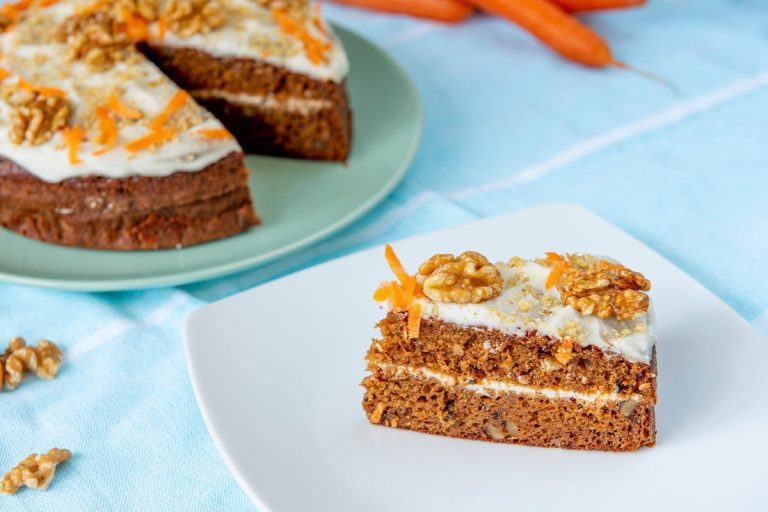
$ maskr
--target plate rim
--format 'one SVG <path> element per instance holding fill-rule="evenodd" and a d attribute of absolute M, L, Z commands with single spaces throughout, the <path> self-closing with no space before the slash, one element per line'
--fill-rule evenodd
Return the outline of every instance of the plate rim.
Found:
<path fill-rule="evenodd" d="M 264 512 L 274 512 L 276 509 L 265 502 L 265 498 L 259 495 L 255 486 L 249 483 L 240 469 L 224 448 L 224 443 L 219 434 L 212 426 L 213 420 L 208 409 L 202 406 L 201 395 L 201 378 L 192 362 L 192 343 L 190 335 L 190 328 L 204 312 L 236 299 L 256 289 L 315 270 L 340 261 L 356 257 L 363 253 L 380 250 L 384 244 L 377 244 L 376 246 L 365 248 L 280 277 L 274 280 L 252 287 L 211 303 L 199 306 L 189 313 L 183 328 L 183 339 L 185 360 L 196 403 L 209 435 L 213 442 L 218 453 L 240 488 L 258 509 Z M 447 227 L 392 240 L 394 242 L 400 243 L 441 232 L 445 232 L 496 217 L 501 217 L 540 208 L 563 207 L 582 211 L 598 218 L 625 234 L 638 244 L 646 248 L 686 277 L 702 291 L 712 298 L 731 315 L 738 318 L 741 322 L 760 337 L 765 338 L 754 326 L 726 302 L 689 273 L 663 255 L 622 228 L 596 212 L 580 204 L 571 202 L 551 202 L 463 222 Z"/>
<path fill-rule="evenodd" d="M 188 271 L 180 271 L 165 275 L 145 277 L 129 277 L 105 279 L 35 277 L 0 271 L 0 282 L 22 285 L 28 285 L 51 289 L 81 292 L 104 292 L 141 290 L 177 286 L 205 281 L 233 274 L 267 264 L 328 237 L 346 227 L 372 210 L 384 200 L 403 179 L 415 160 L 423 139 L 424 131 L 424 114 L 423 105 L 416 85 L 409 73 L 397 60 L 378 44 L 356 31 L 335 22 L 329 22 L 337 33 L 359 39 L 377 50 L 396 70 L 416 101 L 415 122 L 416 135 L 412 140 L 403 163 L 376 193 L 368 197 L 366 201 L 333 223 L 305 237 L 270 251 L 232 262 L 207 266 L 200 269 Z M 78 250 L 89 250 L 81 248 L 72 248 Z"/>

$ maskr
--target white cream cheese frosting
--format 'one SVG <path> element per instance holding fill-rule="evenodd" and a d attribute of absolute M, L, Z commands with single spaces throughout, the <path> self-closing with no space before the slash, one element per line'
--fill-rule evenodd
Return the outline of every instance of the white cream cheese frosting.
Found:
<path fill-rule="evenodd" d="M 422 306 L 422 318 L 438 320 L 463 326 L 496 330 L 508 335 L 522 336 L 531 331 L 558 339 L 568 336 L 582 346 L 594 346 L 609 354 L 616 354 L 630 361 L 650 364 L 657 337 L 655 320 L 651 303 L 647 312 L 631 320 L 621 321 L 611 318 L 603 319 L 593 315 L 585 315 L 569 305 L 563 304 L 555 287 L 547 288 L 545 284 L 551 268 L 532 261 L 525 261 L 514 267 L 506 263 L 495 263 L 504 282 L 500 295 L 490 300 L 476 304 L 459 304 L 434 302 L 427 298 L 418 299 Z"/>

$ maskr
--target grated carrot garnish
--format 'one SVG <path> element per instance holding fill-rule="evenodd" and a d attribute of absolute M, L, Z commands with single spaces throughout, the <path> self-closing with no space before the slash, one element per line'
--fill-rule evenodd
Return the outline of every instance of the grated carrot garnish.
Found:
<path fill-rule="evenodd" d="M 6 78 L 11 74 L 10 71 L 7 70 L 3 68 L 0 68 L 0 81 L 4 80 Z"/>
<path fill-rule="evenodd" d="M 143 17 L 131 11 L 127 8 L 123 8 L 121 12 L 124 22 L 122 29 L 129 39 L 135 42 L 147 41 L 149 38 L 149 24 Z"/>
<path fill-rule="evenodd" d="M 12 3 L 7 3 L 3 4 L 0 8 L 0 14 L 10 20 L 15 20 L 22 12 L 30 7 L 32 3 L 32 0 L 19 0 L 18 2 Z"/>
<path fill-rule="evenodd" d="M 378 302 L 381 302 L 389 299 L 390 295 L 390 282 L 382 282 L 376 290 L 373 295 L 373 299 Z"/>
<path fill-rule="evenodd" d="M 276 20 L 281 31 L 289 35 L 292 35 L 301 40 L 308 58 L 313 64 L 319 64 L 323 61 L 325 54 L 332 46 L 331 44 L 320 40 L 314 37 L 305 30 L 282 9 L 272 9 L 273 16 Z"/>
<path fill-rule="evenodd" d="M 227 130 L 222 128 L 220 129 L 202 129 L 191 132 L 194 134 L 203 136 L 204 138 L 213 139 L 229 139 L 233 138 L 232 134 Z"/>
<path fill-rule="evenodd" d="M 148 134 L 132 141 L 125 145 L 125 149 L 130 152 L 136 152 L 145 150 L 154 145 L 159 145 L 170 141 L 177 133 L 171 129 L 162 129 L 160 130 L 153 130 Z"/>
<path fill-rule="evenodd" d="M 545 283 L 545 288 L 550 288 L 555 285 L 558 281 L 560 277 L 566 269 L 568 265 L 564 262 L 558 262 L 555 262 L 549 274 Z"/>
<path fill-rule="evenodd" d="M 40 4 L 43 8 L 51 6 L 57 3 L 58 3 L 59 0 L 41 0 L 40 3 Z"/>
<path fill-rule="evenodd" d="M 314 6 L 314 10 L 312 19 L 314 24 L 317 29 L 325 35 L 329 36 L 328 31 L 323 21 L 321 13 L 321 4 L 317 2 Z"/>
<path fill-rule="evenodd" d="M 405 270 L 402 264 L 390 244 L 385 244 L 385 257 L 390 268 L 395 275 L 400 281 L 404 285 L 412 278 Z"/>
<path fill-rule="evenodd" d="M 83 139 L 83 131 L 79 125 L 74 125 L 71 127 L 65 127 L 62 131 L 62 135 L 68 151 L 68 160 L 71 165 L 76 165 L 82 163 L 78 156 L 80 145 Z"/>
<path fill-rule="evenodd" d="M 188 99 L 188 93 L 179 89 L 169 101 L 164 110 L 151 121 L 150 128 L 153 131 L 157 131 L 162 129 L 166 123 L 174 113 L 185 105 Z"/>
<path fill-rule="evenodd" d="M 422 307 L 420 303 L 413 303 L 408 309 L 408 320 L 407 324 L 408 334 L 409 338 L 413 339 L 418 338 L 421 320 L 421 313 Z"/>
<path fill-rule="evenodd" d="M 143 114 L 139 111 L 128 106 L 123 102 L 115 94 L 111 94 L 107 100 L 107 104 L 111 111 L 120 116 L 132 120 L 137 120 L 142 118 Z"/>
<path fill-rule="evenodd" d="M 19 77 L 19 81 L 18 83 L 21 88 L 29 91 L 38 93 L 42 96 L 46 96 L 65 97 L 67 93 L 63 90 L 58 88 L 41 86 L 32 85 L 21 77 Z"/>
<path fill-rule="evenodd" d="M 114 146 L 117 141 L 118 137 L 117 123 L 105 107 L 100 106 L 95 109 L 95 114 L 99 122 L 99 134 L 96 141 L 104 145 L 105 146 L 98 150 L 92 154 L 98 156 L 108 151 Z"/>
<path fill-rule="evenodd" d="M 546 252 L 546 256 L 547 260 L 554 263 L 555 262 L 565 262 L 564 258 L 558 254 L 554 252 Z"/>
<path fill-rule="evenodd" d="M 159 41 L 164 41 L 167 29 L 167 17 L 160 15 L 157 20 L 157 32 L 158 30 L 157 36 Z"/>

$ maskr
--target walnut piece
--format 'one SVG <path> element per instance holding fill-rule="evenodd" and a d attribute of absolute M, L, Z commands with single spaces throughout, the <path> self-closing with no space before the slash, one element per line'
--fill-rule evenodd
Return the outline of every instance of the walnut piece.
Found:
<path fill-rule="evenodd" d="M 480 303 L 493 298 L 500 294 L 503 282 L 499 270 L 483 256 L 476 252 L 469 251 L 461 254 L 457 257 L 451 254 L 436 254 L 420 266 L 417 276 L 417 281 L 422 285 L 424 293 L 427 297 L 437 302 L 452 303 Z"/>
<path fill-rule="evenodd" d="M 55 96 L 44 96 L 37 92 L 21 88 L 18 84 L 2 87 L 0 96 L 12 109 L 10 116 L 10 128 L 8 136 L 12 143 L 18 145 L 27 142 L 32 145 L 38 145 L 47 142 L 55 132 L 65 127 L 72 109 L 71 104 L 66 98 Z"/>
<path fill-rule="evenodd" d="M 54 34 L 54 40 L 68 43 L 68 57 L 69 61 L 82 60 L 92 71 L 103 71 L 111 68 L 116 63 L 124 60 L 133 52 L 133 44 L 125 33 L 118 30 L 115 16 L 107 11 L 100 11 L 80 13 L 70 16 L 63 21 Z"/>
<path fill-rule="evenodd" d="M 571 255 L 568 259 L 570 265 L 563 273 L 557 284 L 563 303 L 570 305 L 585 315 L 592 314 L 600 318 L 614 317 L 618 320 L 630 320 L 646 312 L 649 306 L 649 297 L 643 292 L 650 290 L 650 283 L 641 273 L 635 272 L 617 263 L 609 262 L 587 255 Z"/>
<path fill-rule="evenodd" d="M 200 33 L 207 33 L 223 25 L 226 19 L 226 10 L 221 0 L 168 0 L 164 6 L 163 15 L 168 21 L 168 29 L 181 37 L 188 37 Z"/>
<path fill-rule="evenodd" d="M 48 380 L 55 378 L 61 366 L 62 358 L 62 352 L 58 346 L 48 340 L 41 340 L 37 347 L 27 346 L 22 338 L 17 337 L 11 340 L 8 346 L 0 357 L 0 389 L 4 386 L 11 390 L 16 389 L 22 382 L 24 372 L 33 372 L 40 378 Z"/>
<path fill-rule="evenodd" d="M 279 10 L 284 12 L 292 18 L 300 22 L 306 22 L 309 18 L 309 4 L 308 0 L 256 0 L 257 4 L 265 8 L 272 10 Z"/>
<path fill-rule="evenodd" d="M 158 0 L 112 0 L 112 12 L 120 19 L 127 13 L 137 14 L 147 21 L 155 21 L 158 17 Z"/>
<path fill-rule="evenodd" d="M 30 488 L 43 491 L 47 489 L 51 482 L 55 474 L 56 468 L 59 464 L 68 460 L 72 457 L 72 453 L 68 450 L 64 449 L 53 448 L 46 454 L 33 454 L 24 459 L 15 467 L 4 475 L 0 481 L 0 493 L 5 494 L 15 494 L 21 487 L 26 486 Z"/>

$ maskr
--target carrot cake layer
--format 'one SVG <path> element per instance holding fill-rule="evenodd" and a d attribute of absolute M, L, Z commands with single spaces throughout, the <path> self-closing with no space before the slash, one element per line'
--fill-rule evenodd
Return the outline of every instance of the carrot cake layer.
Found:
<path fill-rule="evenodd" d="M 383 283 L 375 296 L 389 311 L 379 325 L 382 337 L 373 341 L 366 358 L 370 374 L 365 380 L 364 409 L 373 423 L 451 436 L 544 446 L 608 450 L 631 450 L 655 444 L 654 408 L 656 399 L 655 321 L 647 293 L 651 285 L 643 276 L 614 261 L 589 255 L 560 255 L 549 252 L 546 258 L 530 261 L 514 258 L 505 263 L 491 264 L 479 253 L 467 252 L 457 257 L 439 253 L 421 265 L 416 275 L 407 274 L 389 247 L 387 257 L 399 280 Z"/>

